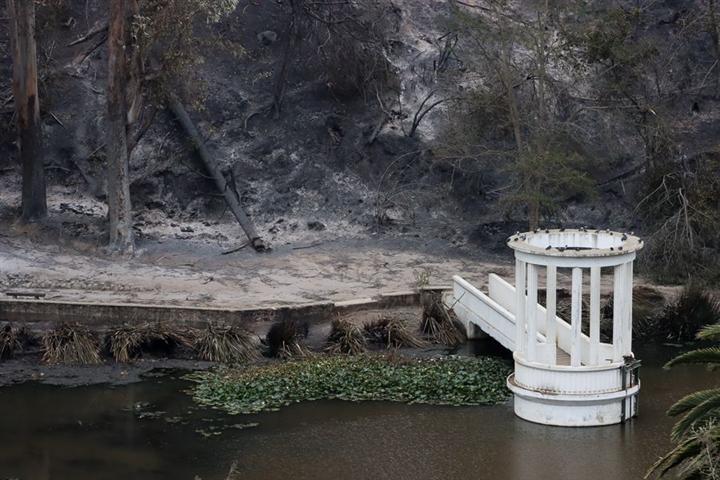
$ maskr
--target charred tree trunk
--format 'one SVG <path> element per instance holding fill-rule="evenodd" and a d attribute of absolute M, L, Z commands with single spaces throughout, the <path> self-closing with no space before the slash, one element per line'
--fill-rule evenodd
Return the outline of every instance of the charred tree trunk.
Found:
<path fill-rule="evenodd" d="M 7 0 L 13 64 L 13 91 L 19 140 L 19 149 L 22 166 L 22 218 L 27 221 L 39 220 L 47 214 L 45 173 L 42 152 L 42 135 L 39 111 L 35 30 L 35 12 L 34 1 L 22 0 Z"/>
<path fill-rule="evenodd" d="M 253 248 L 257 251 L 264 251 L 269 249 L 257 232 L 252 221 L 247 215 L 241 206 L 239 198 L 231 188 L 206 146 L 200 134 L 194 125 L 182 104 L 174 96 L 169 96 L 168 101 L 168 105 L 182 127 L 189 136 L 199 156 L 214 180 L 219 191 L 222 193 L 227 204 L 246 234 Z"/>
<path fill-rule="evenodd" d="M 299 21 L 300 23 L 298 0 L 290 0 L 291 15 L 289 24 L 286 35 L 287 35 L 282 62 L 275 83 L 273 95 L 273 108 L 275 117 L 279 118 L 285 93 L 290 64 L 294 56 L 295 48 L 300 36 L 300 30 Z"/>
<path fill-rule="evenodd" d="M 126 51 L 126 0 L 111 0 L 108 43 L 107 120 L 107 132 L 106 149 L 107 165 L 109 244 L 110 249 L 124 253 L 133 253 L 132 215 L 129 186 L 130 185 L 127 140 L 127 117 L 128 107 L 126 95 L 128 69 Z"/>

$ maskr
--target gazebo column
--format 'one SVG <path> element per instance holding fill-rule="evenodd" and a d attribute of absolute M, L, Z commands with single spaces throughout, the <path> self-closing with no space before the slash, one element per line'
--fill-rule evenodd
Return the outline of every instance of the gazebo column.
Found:
<path fill-rule="evenodd" d="M 527 335 L 527 360 L 532 361 L 537 361 L 537 287 L 538 279 L 537 266 L 533 264 L 527 264 L 527 288 L 526 311 Z"/>
<path fill-rule="evenodd" d="M 623 313 L 623 320 L 624 330 L 623 345 L 624 355 L 632 355 L 632 315 L 633 293 L 633 262 L 629 262 L 625 264 L 625 276 L 626 300 L 624 305 L 625 309 Z"/>
<path fill-rule="evenodd" d="M 571 308 L 571 366 L 581 366 L 581 344 L 580 340 L 581 336 L 582 308 L 582 268 L 572 268 Z"/>
<path fill-rule="evenodd" d="M 557 360 L 556 346 L 557 340 L 556 302 L 557 268 L 553 265 L 548 265 L 546 272 L 546 316 L 545 331 L 547 346 L 547 357 L 546 361 L 551 365 L 555 365 Z"/>
<path fill-rule="evenodd" d="M 524 261 L 516 259 L 515 272 L 516 304 L 515 321 L 516 331 L 515 348 L 516 352 L 521 353 L 525 350 L 525 296 L 526 274 L 526 264 Z"/>
<path fill-rule="evenodd" d="M 613 362 L 621 362 L 625 349 L 623 342 L 627 328 L 624 321 L 627 299 L 627 291 L 625 285 L 627 282 L 627 264 L 621 264 L 614 267 L 613 298 Z"/>
<path fill-rule="evenodd" d="M 589 330 L 590 336 L 589 361 L 590 365 L 598 365 L 600 362 L 599 346 L 600 342 L 600 311 L 601 271 L 600 267 L 591 267 L 590 272 L 590 325 Z"/>

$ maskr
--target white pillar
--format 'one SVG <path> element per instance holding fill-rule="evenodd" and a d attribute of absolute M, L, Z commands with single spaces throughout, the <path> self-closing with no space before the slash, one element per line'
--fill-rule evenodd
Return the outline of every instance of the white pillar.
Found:
<path fill-rule="evenodd" d="M 546 337 L 548 357 L 546 362 L 551 365 L 555 365 L 557 361 L 556 347 L 557 337 L 556 304 L 556 284 L 557 268 L 554 266 L 547 265 L 546 288 Z"/>
<path fill-rule="evenodd" d="M 515 351 L 521 353 L 524 351 L 525 325 L 525 295 L 526 273 L 526 266 L 525 262 L 516 259 L 515 274 L 516 302 L 516 313 L 515 311 L 516 328 Z"/>
<path fill-rule="evenodd" d="M 571 307 L 571 366 L 581 366 L 581 342 L 582 302 L 582 268 L 572 268 L 572 274 Z"/>
<path fill-rule="evenodd" d="M 601 271 L 600 267 L 591 267 L 590 272 L 590 328 L 589 326 L 590 340 L 589 359 L 590 365 L 600 365 L 599 353 L 600 333 L 600 301 L 601 279 Z"/>
<path fill-rule="evenodd" d="M 622 361 L 622 357 L 624 353 L 623 341 L 624 333 L 624 324 L 623 320 L 626 300 L 626 291 L 624 287 L 625 279 L 626 264 L 618 265 L 614 268 L 613 297 L 613 361 L 618 362 Z"/>
<path fill-rule="evenodd" d="M 537 356 L 536 354 L 537 348 L 537 287 L 538 279 L 537 266 L 533 264 L 527 264 L 527 290 L 526 311 L 527 333 L 527 359 L 530 361 L 537 361 Z"/>
<path fill-rule="evenodd" d="M 625 308 L 623 318 L 624 330 L 623 345 L 624 355 L 632 355 L 632 315 L 633 293 L 633 261 L 626 263 L 625 269 L 626 271 L 625 278 L 626 297 Z"/>

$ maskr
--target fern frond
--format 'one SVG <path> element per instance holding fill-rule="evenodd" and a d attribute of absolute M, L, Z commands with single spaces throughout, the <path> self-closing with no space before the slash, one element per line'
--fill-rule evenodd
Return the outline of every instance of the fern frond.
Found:
<path fill-rule="evenodd" d="M 703 446 L 697 437 L 693 436 L 682 442 L 651 466 L 645 476 L 646 479 L 655 473 L 659 478 L 666 474 L 669 470 L 701 453 Z"/>
<path fill-rule="evenodd" d="M 671 436 L 676 441 L 683 437 L 692 427 L 700 422 L 705 422 L 717 418 L 720 411 L 720 395 L 714 395 L 696 406 L 687 412 L 683 418 L 675 424 Z"/>
<path fill-rule="evenodd" d="M 667 412 L 667 416 L 676 416 L 696 407 L 707 400 L 720 396 L 720 388 L 716 389 L 712 389 L 695 392 L 684 397 L 679 400 L 674 404 L 670 408 Z"/>
<path fill-rule="evenodd" d="M 704 326 L 697 334 L 697 338 L 700 340 L 711 340 L 720 341 L 720 323 L 714 324 Z"/>
<path fill-rule="evenodd" d="M 720 364 L 720 347 L 708 347 L 710 348 L 705 348 L 693 350 L 680 355 L 674 358 L 665 364 L 664 368 L 670 368 L 679 364 L 697 363 L 710 364 Z"/>

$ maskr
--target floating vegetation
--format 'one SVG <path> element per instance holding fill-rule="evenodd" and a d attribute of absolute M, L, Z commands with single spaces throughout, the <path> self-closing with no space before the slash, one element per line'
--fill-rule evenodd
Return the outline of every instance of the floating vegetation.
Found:
<path fill-rule="evenodd" d="M 332 321 L 331 331 L 327 339 L 325 351 L 332 354 L 345 354 L 356 355 L 367 351 L 367 342 L 362 329 L 358 326 L 347 320 L 342 318 L 337 318 Z"/>
<path fill-rule="evenodd" d="M 246 362 L 255 359 L 258 355 L 256 343 L 252 334 L 245 330 L 233 325 L 209 323 L 205 328 L 197 331 L 192 345 L 198 357 L 203 360 L 230 364 L 231 363 Z"/>
<path fill-rule="evenodd" d="M 433 342 L 449 346 L 455 346 L 466 341 L 466 335 L 463 326 L 457 319 L 453 312 L 448 310 L 442 302 L 442 294 L 435 292 L 429 292 L 423 295 L 422 300 L 423 312 L 420 327 L 421 331 L 429 337 Z"/>
<path fill-rule="evenodd" d="M 325 399 L 337 399 L 349 401 L 388 401 L 443 405 L 490 405 L 505 401 L 509 395 L 505 382 L 510 370 L 508 363 L 489 357 L 451 357 L 395 360 L 382 355 L 316 357 L 240 370 L 226 369 L 191 374 L 187 377 L 196 382 L 193 392 L 194 400 L 203 405 L 221 408 L 233 414 L 258 412 L 277 409 L 298 402 Z"/>
<path fill-rule="evenodd" d="M 287 358 L 297 356 L 306 356 L 311 353 L 304 344 L 304 342 L 308 335 L 309 327 L 307 322 L 293 319 L 284 319 L 273 324 L 268 332 L 266 336 L 266 343 L 270 356 L 276 357 Z"/>
<path fill-rule="evenodd" d="M 99 342 L 97 336 L 87 328 L 79 324 L 72 324 L 64 323 L 59 325 L 45 334 L 42 339 L 42 345 L 44 350 L 42 361 L 49 364 L 97 364 L 101 363 Z"/>
<path fill-rule="evenodd" d="M 406 322 L 399 318 L 393 317 L 383 317 L 379 319 L 365 324 L 363 328 L 366 337 L 369 342 L 382 345 L 386 348 L 392 348 L 411 347 L 418 348 L 427 345 L 414 334 L 408 326 Z"/>
<path fill-rule="evenodd" d="M 139 356 L 144 352 L 161 352 L 170 353 L 179 345 L 189 345 L 188 333 L 181 331 L 174 327 L 158 323 L 141 323 L 143 324 L 130 325 L 126 324 L 110 332 L 106 340 L 110 353 L 117 362 L 126 363 Z"/>

